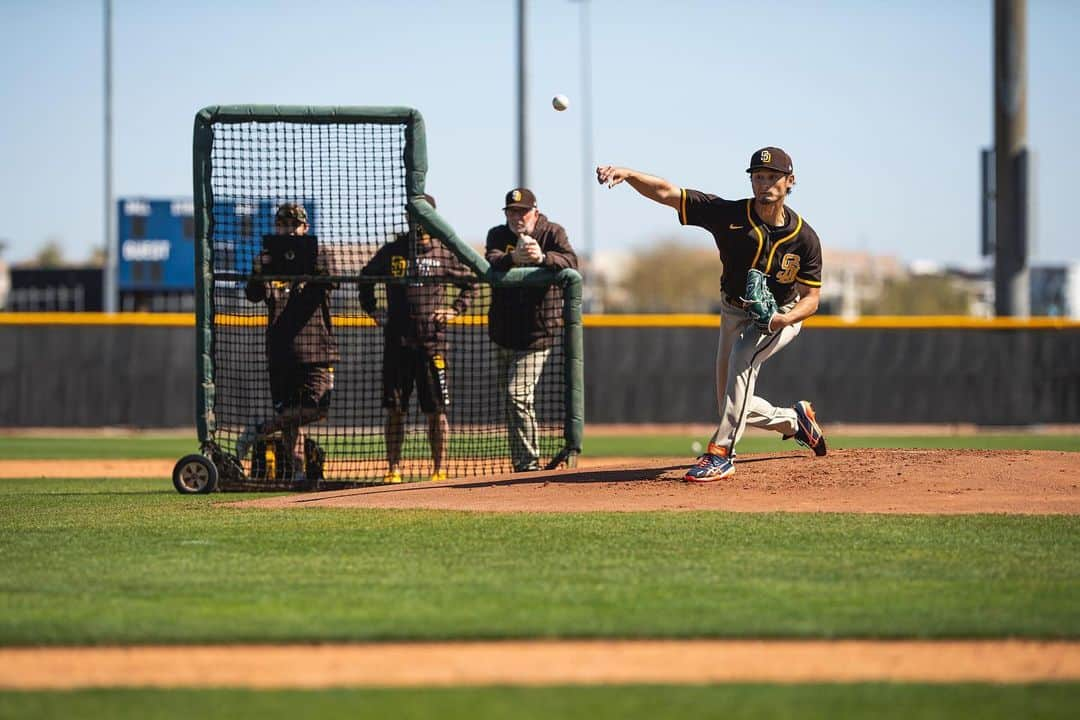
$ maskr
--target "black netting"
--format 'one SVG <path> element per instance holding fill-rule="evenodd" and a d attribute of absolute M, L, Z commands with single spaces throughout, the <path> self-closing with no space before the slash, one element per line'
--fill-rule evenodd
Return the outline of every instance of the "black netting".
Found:
<path fill-rule="evenodd" d="M 320 248 L 329 251 L 341 274 L 356 273 L 375 249 L 408 228 L 404 124 L 302 124 L 285 122 L 214 124 L 211 160 L 212 219 L 211 240 L 214 272 L 223 278 L 232 273 L 248 274 L 263 235 L 273 233 L 275 209 L 285 202 L 301 203 L 307 210 L 311 232 L 319 238 Z"/>
<path fill-rule="evenodd" d="M 323 478 L 323 485 L 385 481 L 390 467 L 389 449 L 400 443 L 398 469 L 403 481 L 428 479 L 435 470 L 430 438 L 445 445 L 442 469 L 450 477 L 490 474 L 550 463 L 562 450 L 566 414 L 561 291 L 559 287 L 496 289 L 479 281 L 437 240 L 422 242 L 406 211 L 405 126 L 400 124 L 317 124 L 249 122 L 213 125 L 209 245 L 213 272 L 212 293 L 215 447 L 240 461 L 244 477 L 223 477 L 223 487 L 270 488 Z M 265 235 L 275 234 L 275 213 L 285 203 L 299 203 L 307 213 L 309 236 L 316 236 L 318 259 L 310 275 L 256 275 Z M 495 323 L 505 335 L 508 317 L 546 330 L 514 341 L 521 350 L 506 350 L 492 341 L 488 319 L 494 292 L 504 311 Z M 421 394 L 433 403 L 430 414 L 420 409 Z M 529 413 L 530 373 L 537 378 Z M 438 318 L 436 313 L 453 309 L 453 318 Z M 527 428 L 529 414 L 535 417 L 536 431 Z M 391 329 L 377 326 L 373 314 Z M 412 384 L 407 404 L 402 394 Z M 531 316 L 513 314 L 531 308 Z"/>

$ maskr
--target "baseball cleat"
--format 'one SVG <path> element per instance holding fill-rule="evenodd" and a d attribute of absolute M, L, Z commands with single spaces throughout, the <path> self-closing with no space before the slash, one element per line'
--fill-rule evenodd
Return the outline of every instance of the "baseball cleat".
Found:
<path fill-rule="evenodd" d="M 394 470 L 389 472 L 384 476 L 383 481 L 384 484 L 399 484 L 403 482 L 403 479 L 400 471 Z"/>
<path fill-rule="evenodd" d="M 824 456 L 828 453 L 825 437 L 820 426 L 817 422 L 814 410 L 810 402 L 806 401 L 799 401 L 793 407 L 797 417 L 797 429 L 794 438 L 799 444 L 812 450 L 816 456 Z"/>
<path fill-rule="evenodd" d="M 694 483 L 704 483 L 717 481 L 730 476 L 736 471 L 733 463 L 726 453 L 706 453 L 700 456 L 697 463 L 685 473 L 684 481 Z"/>
<path fill-rule="evenodd" d="M 236 453 L 237 459 L 242 461 L 247 458 L 259 433 L 257 424 L 250 424 L 245 427 L 236 440 Z"/>
<path fill-rule="evenodd" d="M 447 474 L 445 470 L 439 470 L 433 473 L 432 473 L 429 479 L 430 482 L 442 482 L 447 480 Z"/>
<path fill-rule="evenodd" d="M 311 480 L 308 478 L 304 472 L 295 472 L 292 478 L 294 489 L 302 491 L 309 491 L 317 489 L 317 481 Z"/>

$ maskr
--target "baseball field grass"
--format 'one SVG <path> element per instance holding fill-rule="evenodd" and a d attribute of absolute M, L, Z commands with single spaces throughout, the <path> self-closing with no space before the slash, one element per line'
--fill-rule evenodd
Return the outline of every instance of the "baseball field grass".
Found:
<path fill-rule="evenodd" d="M 351 509 L 299 511 L 228 509 L 219 496 L 181 497 L 160 480 L 68 481 L 10 480 L 0 482 L 0 547 L 4 547 L 4 579 L 0 591 L 0 643 L 11 645 L 456 639 L 550 637 L 1073 637 L 1080 634 L 1080 518 L 1073 516 L 884 516 L 844 514 L 645 513 L 509 514 Z"/>
<path fill-rule="evenodd" d="M 1023 686 L 879 684 L 733 685 L 663 687 L 659 686 L 344 690 L 304 691 L 192 690 L 90 690 L 61 693 L 0 693 L 0 718 L 112 718 L 118 720 L 187 720 L 191 718 L 228 718 L 232 720 L 265 720 L 269 718 L 317 718 L 327 720 L 365 718 L 430 718 L 470 720 L 476 718 L 623 720 L 630 718 L 723 718 L 730 720 L 795 717 L 810 720 L 835 720 L 841 717 L 910 720 L 1053 718 L 1070 718 L 1080 698 L 1077 685 L 1053 684 Z"/>
<path fill-rule="evenodd" d="M 959 515 L 750 514 L 707 512 L 516 514 L 328 508 L 294 511 L 229 507 L 238 496 L 179 496 L 166 478 L 108 479 L 0 479 L 0 646 L 32 646 L 543 638 L 1080 638 L 1080 520 L 1077 516 Z M 0 717 L 502 717 L 637 718 L 670 717 L 1071 717 L 1080 702 L 1080 684 L 990 685 L 848 684 L 574 687 L 514 687 L 299 691 L 106 689 L 59 692 L 0 692 Z M 187 438 L 5 438 L 0 438 L 0 459 L 129 458 L 178 457 L 194 450 Z M 863 438 L 874 446 L 1030 448 L 1080 450 L 1075 436 L 978 436 L 949 438 Z M 684 438 L 631 438 L 634 452 L 618 438 L 589 440 L 597 455 L 690 455 Z M 829 439 L 837 447 L 858 447 L 859 438 Z M 774 441 L 761 442 L 740 452 L 766 452 Z"/>

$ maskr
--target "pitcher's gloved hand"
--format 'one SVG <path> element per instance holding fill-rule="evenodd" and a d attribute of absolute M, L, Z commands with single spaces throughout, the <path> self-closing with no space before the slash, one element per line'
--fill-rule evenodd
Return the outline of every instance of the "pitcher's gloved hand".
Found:
<path fill-rule="evenodd" d="M 747 313 L 757 329 L 763 334 L 771 334 L 773 331 L 771 327 L 771 321 L 778 309 L 774 296 L 768 286 L 765 274 L 756 269 L 750 269 L 747 275 L 745 295 L 742 299 L 746 304 Z"/>

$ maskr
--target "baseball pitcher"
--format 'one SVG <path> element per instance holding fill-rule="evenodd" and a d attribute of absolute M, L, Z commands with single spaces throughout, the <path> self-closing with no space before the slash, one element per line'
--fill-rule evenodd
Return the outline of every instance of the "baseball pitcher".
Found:
<path fill-rule="evenodd" d="M 776 407 L 755 393 L 756 380 L 762 364 L 789 344 L 800 332 L 803 321 L 818 311 L 822 266 L 820 241 L 813 228 L 784 202 L 796 185 L 791 157 L 779 147 L 765 147 L 752 154 L 748 169 L 753 197 L 732 201 L 694 190 L 680 188 L 663 179 L 623 167 L 598 166 L 597 181 L 611 188 L 624 181 L 645 197 L 677 210 L 681 224 L 701 227 L 712 233 L 723 264 L 721 316 L 721 332 L 716 362 L 716 383 L 720 422 L 704 453 L 685 475 L 686 482 L 713 482 L 734 474 L 735 447 L 747 425 L 776 431 L 813 450 L 818 457 L 827 454 L 826 442 L 810 401 L 799 401 L 792 408 Z"/>

